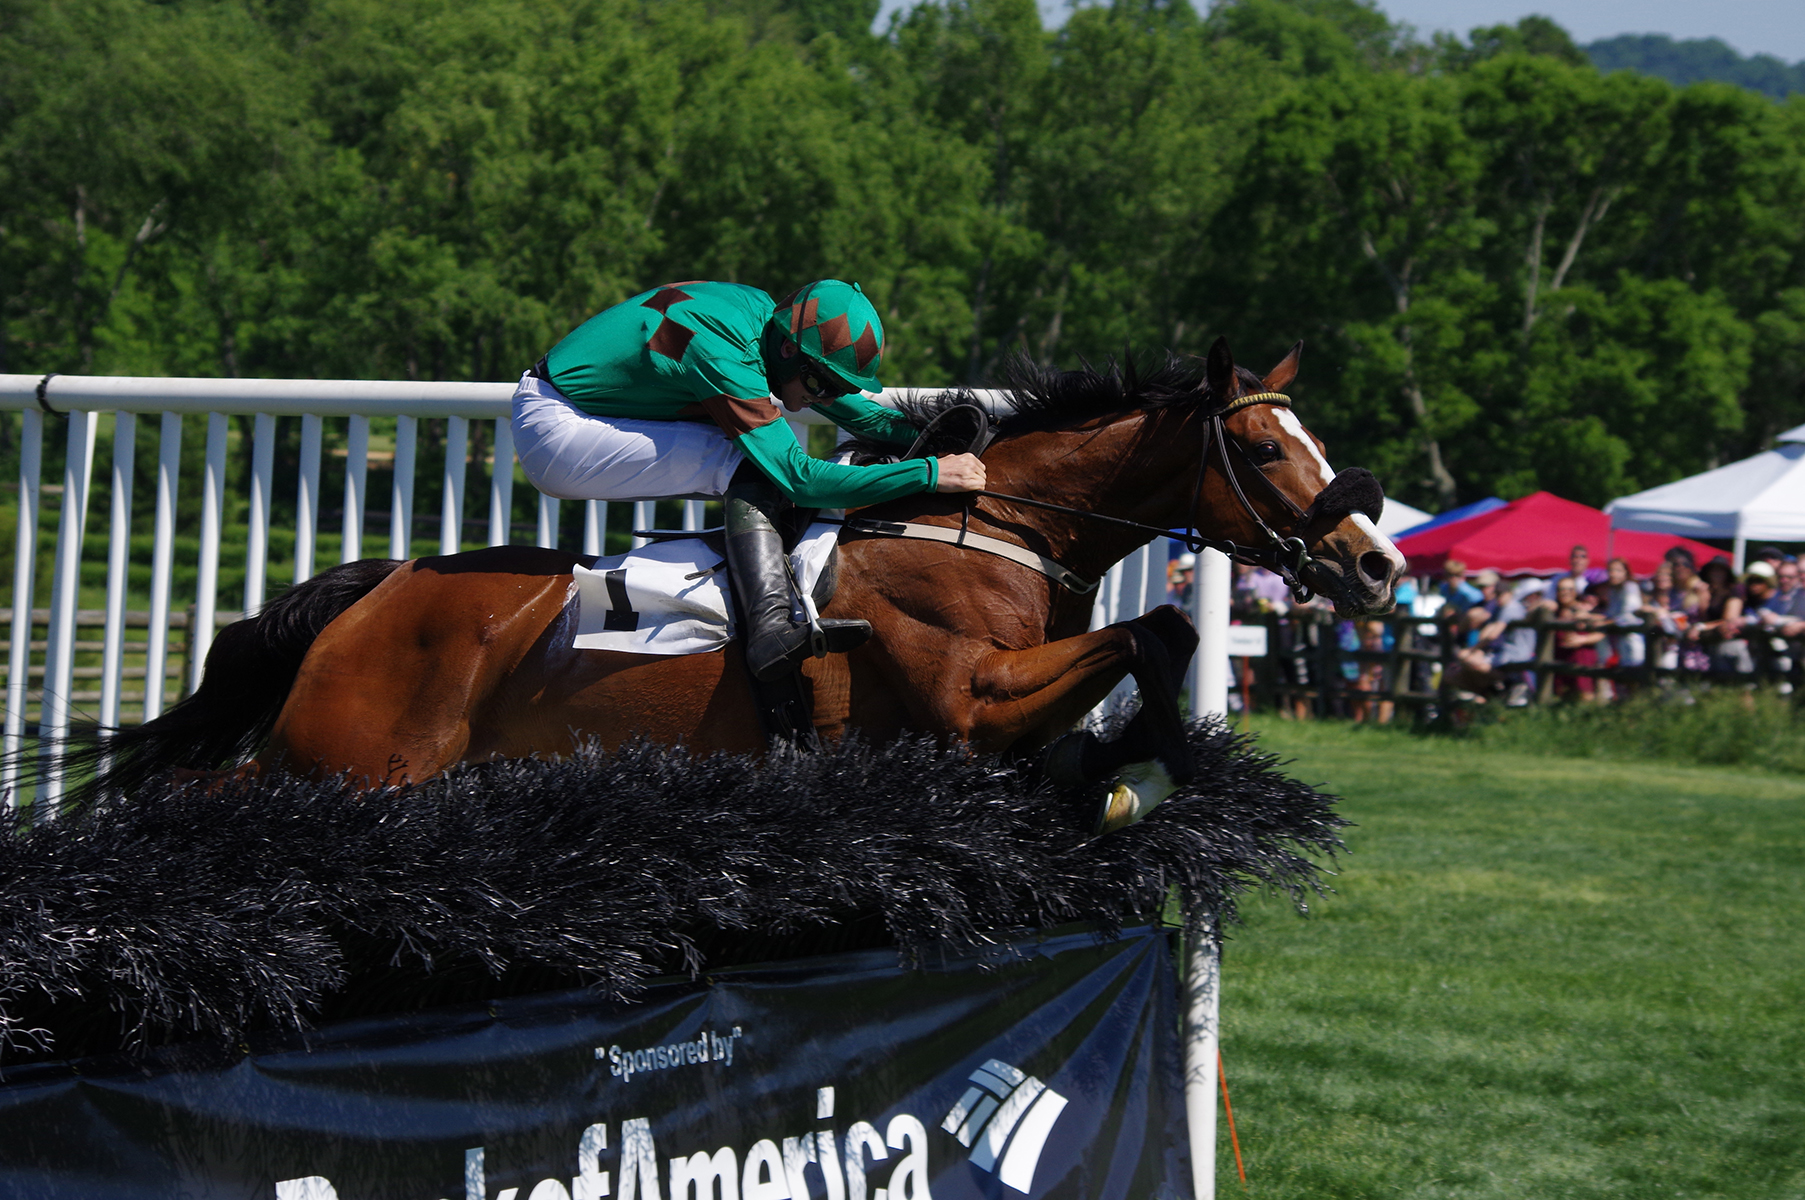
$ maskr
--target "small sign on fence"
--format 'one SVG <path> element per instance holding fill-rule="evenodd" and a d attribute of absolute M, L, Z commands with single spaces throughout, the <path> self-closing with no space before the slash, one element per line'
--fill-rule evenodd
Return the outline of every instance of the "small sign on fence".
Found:
<path fill-rule="evenodd" d="M 1268 628 L 1263 625 L 1250 625 L 1234 624 L 1228 626 L 1227 654 L 1232 657 L 1264 657 L 1269 653 L 1268 644 Z"/>

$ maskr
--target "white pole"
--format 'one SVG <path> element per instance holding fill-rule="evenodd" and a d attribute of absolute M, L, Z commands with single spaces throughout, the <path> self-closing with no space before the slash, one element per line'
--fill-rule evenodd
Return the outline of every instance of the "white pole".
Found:
<path fill-rule="evenodd" d="M 344 511 L 343 515 L 341 563 L 355 562 L 362 557 L 362 534 L 364 521 L 369 439 L 369 416 L 353 414 L 348 421 Z"/>
<path fill-rule="evenodd" d="M 656 525 L 655 501 L 643 500 L 634 502 L 632 510 L 633 529 L 651 529 Z M 630 543 L 635 550 L 647 544 L 648 539 L 635 535 Z"/>
<path fill-rule="evenodd" d="M 67 448 L 46 657 L 40 729 L 51 758 L 40 784 L 41 817 L 54 817 L 63 786 L 61 759 L 72 708 L 73 659 L 80 584 L 80 561 L 99 414 L 92 412 L 69 413 Z"/>
<path fill-rule="evenodd" d="M 411 533 L 417 429 L 417 417 L 406 415 L 396 417 L 391 508 L 391 559 L 411 560 Z"/>
<path fill-rule="evenodd" d="M 539 497 L 538 514 L 537 545 L 543 548 L 555 548 L 558 540 L 560 513 L 560 500 L 541 493 Z"/>
<path fill-rule="evenodd" d="M 315 568 L 323 430 L 321 417 L 310 414 L 302 416 L 297 491 L 295 558 L 293 583 L 298 584 L 313 576 Z"/>
<path fill-rule="evenodd" d="M 252 482 L 249 507 L 248 538 L 243 608 L 248 616 L 262 608 L 265 594 L 273 485 L 273 455 L 276 429 L 275 418 L 268 414 L 258 413 L 253 420 Z"/>
<path fill-rule="evenodd" d="M 226 446 L 229 420 L 223 413 L 210 413 L 208 417 L 200 540 L 200 555 L 194 626 L 191 632 L 192 658 L 188 665 L 190 692 L 198 690 L 203 674 L 206 655 L 214 635 L 217 603 L 218 569 L 225 500 Z"/>
<path fill-rule="evenodd" d="M 585 526 L 583 538 L 583 554 L 594 557 L 600 557 L 604 551 L 607 506 L 607 502 L 587 499 L 584 503 L 585 513 Z"/>
<path fill-rule="evenodd" d="M 1212 913 L 1203 937 L 1187 947 L 1186 1107 L 1196 1200 L 1215 1200 L 1216 1097 L 1219 1020 L 1220 960 Z M 1193 678 L 1193 711 L 1199 715 L 1216 715 L 1226 720 L 1229 667 L 1226 651 L 1232 571 L 1230 560 L 1217 550 L 1198 551 L 1193 595 L 1194 617 L 1200 640 Z"/>
<path fill-rule="evenodd" d="M 454 416 L 447 418 L 446 430 L 440 554 L 447 555 L 457 554 L 461 547 L 468 445 L 468 419 Z"/>
<path fill-rule="evenodd" d="M 1745 569 L 1746 561 L 1747 540 L 1739 531 L 1733 542 L 1733 569 L 1736 575 L 1740 576 Z"/>
<path fill-rule="evenodd" d="M 161 413 L 150 601 L 150 626 L 147 639 L 146 678 L 143 719 L 149 721 L 161 715 L 167 674 L 167 657 L 175 514 L 180 461 L 182 416 L 177 413 Z"/>
<path fill-rule="evenodd" d="M 1220 961 L 1218 944 L 1213 924 L 1205 926 L 1204 935 L 1187 948 L 1186 1081 L 1186 1106 L 1195 1200 L 1214 1200 L 1218 1073 Z"/>
<path fill-rule="evenodd" d="M 1193 594 L 1193 617 L 1200 641 L 1193 668 L 1192 710 L 1199 715 L 1214 713 L 1226 717 L 1229 673 L 1226 650 L 1231 590 L 1232 566 L 1227 556 L 1216 550 L 1204 549 L 1197 552 Z"/>
<path fill-rule="evenodd" d="M 685 500 L 683 510 L 683 521 L 682 528 L 686 531 L 697 531 L 704 528 L 705 514 L 705 502 L 700 500 Z"/>
<path fill-rule="evenodd" d="M 103 657 L 100 723 L 103 727 L 118 727 L 122 689 L 124 624 L 130 550 L 136 419 L 135 413 L 116 413 L 113 455 L 111 525 Z"/>
<path fill-rule="evenodd" d="M 4 800 L 8 807 L 16 806 L 16 762 L 22 746 L 27 702 L 35 575 L 42 440 L 43 413 L 35 407 L 21 412 L 21 448 L 11 636 L 5 719 Z"/>
<path fill-rule="evenodd" d="M 514 462 L 513 439 L 510 421 L 504 418 L 495 421 L 494 452 L 490 504 L 490 524 L 489 545 L 494 546 L 507 545 L 510 540 L 510 533 Z"/>

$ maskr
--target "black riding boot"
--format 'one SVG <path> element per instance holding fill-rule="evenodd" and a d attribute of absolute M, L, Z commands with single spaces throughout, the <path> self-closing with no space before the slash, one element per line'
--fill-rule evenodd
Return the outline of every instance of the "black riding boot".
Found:
<path fill-rule="evenodd" d="M 757 468 L 747 463 L 736 474 L 724 496 L 726 551 L 729 574 L 749 627 L 742 633 L 747 666 L 755 678 L 770 681 L 796 671 L 805 658 L 849 651 L 870 638 L 871 626 L 864 620 L 821 620 L 818 644 L 812 627 L 791 621 L 791 572 L 773 516 L 782 494 Z"/>

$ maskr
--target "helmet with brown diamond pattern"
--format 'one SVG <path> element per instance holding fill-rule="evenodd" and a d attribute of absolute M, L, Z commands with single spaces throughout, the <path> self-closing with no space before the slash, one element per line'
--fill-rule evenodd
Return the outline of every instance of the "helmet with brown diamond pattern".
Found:
<path fill-rule="evenodd" d="M 811 363 L 825 367 L 845 390 L 875 392 L 883 386 L 877 375 L 882 356 L 884 335 L 879 315 L 858 284 L 829 279 L 811 282 L 779 302 L 767 327 L 765 354 L 767 370 L 774 388 L 799 374 Z M 777 352 L 785 340 L 795 345 L 801 354 L 786 360 Z"/>

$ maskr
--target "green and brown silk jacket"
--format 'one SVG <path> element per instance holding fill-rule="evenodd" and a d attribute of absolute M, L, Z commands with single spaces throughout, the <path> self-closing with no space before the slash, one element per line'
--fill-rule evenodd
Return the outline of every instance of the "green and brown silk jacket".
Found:
<path fill-rule="evenodd" d="M 938 464 L 932 459 L 865 467 L 836 464 L 810 457 L 797 441 L 770 392 L 760 349 L 762 332 L 776 307 L 771 297 L 757 288 L 732 283 L 692 281 L 655 288 L 595 315 L 559 342 L 546 357 L 549 381 L 580 410 L 595 415 L 660 420 L 711 420 L 798 505 L 824 508 L 859 507 L 935 488 Z M 813 406 L 838 425 L 860 435 L 891 444 L 909 445 L 918 432 L 899 414 L 856 394 Z"/>

